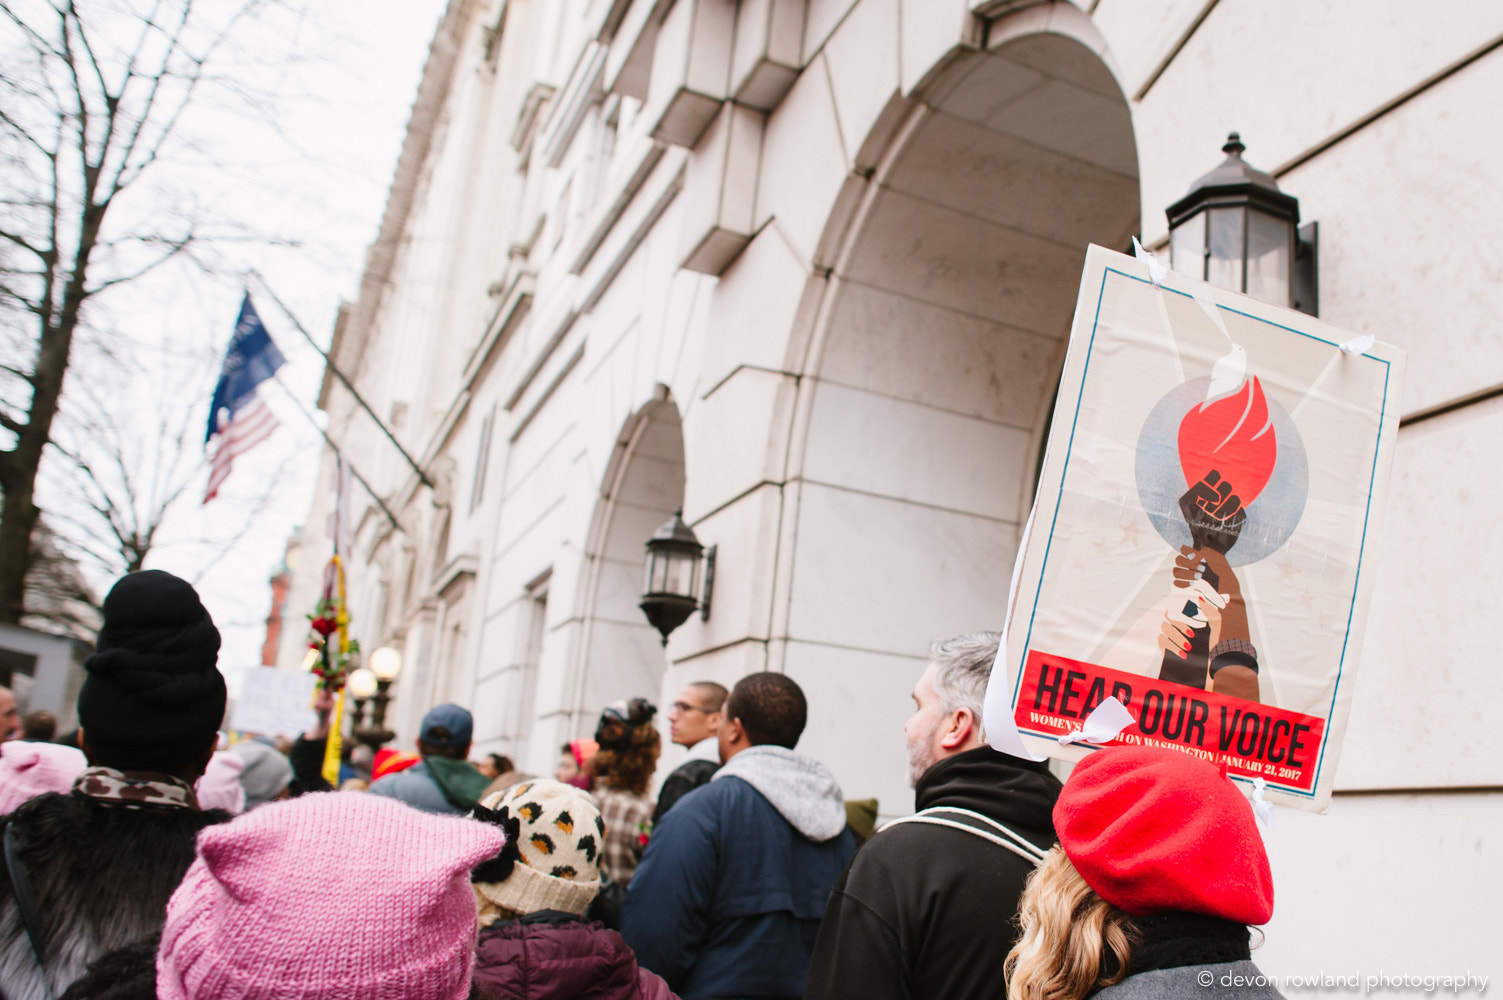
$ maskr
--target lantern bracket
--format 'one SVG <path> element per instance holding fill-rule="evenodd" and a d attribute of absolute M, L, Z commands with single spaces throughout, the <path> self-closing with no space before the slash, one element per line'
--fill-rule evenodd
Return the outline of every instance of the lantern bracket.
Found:
<path fill-rule="evenodd" d="M 1293 308 L 1310 316 L 1319 316 L 1318 273 L 1318 221 L 1313 221 L 1298 227 L 1296 235 L 1293 298 Z"/>
<path fill-rule="evenodd" d="M 716 560 L 718 545 L 713 543 L 707 549 L 704 557 L 705 561 L 703 591 L 700 609 L 700 616 L 702 621 L 707 621 L 710 616 L 711 603 L 715 574 Z"/>

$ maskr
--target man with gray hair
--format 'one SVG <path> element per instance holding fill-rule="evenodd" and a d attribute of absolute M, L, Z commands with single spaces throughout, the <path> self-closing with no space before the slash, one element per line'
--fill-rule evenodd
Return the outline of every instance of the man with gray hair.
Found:
<path fill-rule="evenodd" d="M 855 996 L 867 998 L 983 998 L 1005 993 L 1003 963 L 1016 935 L 1014 919 L 1025 880 L 1055 839 L 1051 814 L 1061 786 L 1044 765 L 1000 753 L 988 745 L 982 727 L 983 700 L 1000 637 L 993 632 L 975 632 L 933 644 L 928 665 L 911 693 L 916 708 L 905 725 L 909 781 L 914 786 L 917 814 L 890 823 L 863 846 L 835 886 L 821 924 L 809 972 L 805 1000 Z"/>

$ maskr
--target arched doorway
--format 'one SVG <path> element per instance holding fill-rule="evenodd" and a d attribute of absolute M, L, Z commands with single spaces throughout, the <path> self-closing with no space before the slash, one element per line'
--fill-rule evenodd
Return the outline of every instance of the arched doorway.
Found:
<path fill-rule="evenodd" d="M 907 697 L 931 641 L 958 632 L 1001 627 L 1014 553 L 1031 501 L 1039 453 L 1064 352 L 1087 244 L 1124 248 L 1139 227 L 1137 161 L 1129 108 L 1112 74 L 1093 48 L 1062 32 L 1010 34 L 1006 20 L 993 25 L 993 46 L 958 59 L 913 97 L 922 102 L 895 132 L 838 255 L 799 391 L 809 395 L 795 424 L 786 509 L 794 510 L 798 529 L 784 551 L 790 561 L 783 668 L 807 689 L 811 703 L 839 708 L 841 715 L 812 723 L 799 749 L 831 763 L 849 796 L 879 795 L 884 813 L 907 812 L 901 725 L 911 708 Z"/>
<path fill-rule="evenodd" d="M 612 700 L 641 696 L 657 702 L 666 662 L 659 634 L 646 620 L 638 605 L 642 590 L 645 541 L 683 504 L 685 477 L 683 431 L 679 409 L 664 386 L 659 386 L 655 398 L 629 419 L 618 438 L 603 481 L 589 535 L 585 564 L 583 628 L 574 668 L 570 732 L 587 733 L 602 707 Z"/>

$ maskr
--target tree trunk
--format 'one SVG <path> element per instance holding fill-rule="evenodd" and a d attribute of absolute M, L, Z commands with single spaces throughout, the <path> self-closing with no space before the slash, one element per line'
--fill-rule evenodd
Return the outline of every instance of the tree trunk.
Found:
<path fill-rule="evenodd" d="M 34 373 L 31 379 L 33 394 L 26 424 L 18 431 L 15 449 L 0 455 L 0 487 L 5 493 L 0 509 L 0 623 L 17 624 L 24 612 L 25 579 L 31 564 L 31 537 L 39 515 L 34 499 L 37 475 L 58 409 L 71 351 L 71 344 L 87 294 L 87 271 L 98 239 L 105 208 L 90 203 L 81 220 L 79 238 L 58 312 L 42 318 Z M 95 178 L 86 171 L 86 194 L 92 199 Z"/>
<path fill-rule="evenodd" d="M 29 482 L 22 486 L 7 486 L 0 501 L 0 623 L 17 624 L 25 610 L 23 604 L 25 579 L 30 567 L 30 540 L 39 513 L 33 501 L 33 491 Z"/>

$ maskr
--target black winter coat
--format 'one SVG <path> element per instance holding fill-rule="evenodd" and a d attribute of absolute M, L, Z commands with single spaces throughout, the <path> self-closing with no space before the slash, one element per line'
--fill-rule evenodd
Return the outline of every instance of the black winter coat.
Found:
<path fill-rule="evenodd" d="M 968 832 L 919 823 L 903 823 L 878 833 L 860 849 L 835 886 L 821 926 L 809 972 L 805 1000 L 912 998 L 991 998 L 1004 995 L 1003 962 L 1016 937 L 1015 915 L 1020 894 L 1033 865 L 1016 854 Z M 939 761 L 922 776 L 915 791 L 918 810 L 938 806 L 965 808 L 1001 823 L 1044 850 L 1056 842 L 1051 815 L 1061 786 L 1043 764 L 1034 764 L 982 747 Z"/>
<path fill-rule="evenodd" d="M 700 759 L 692 759 L 679 766 L 664 780 L 652 818 L 654 828 L 678 800 L 691 791 L 708 783 L 719 769 L 720 765 L 712 761 Z"/>

